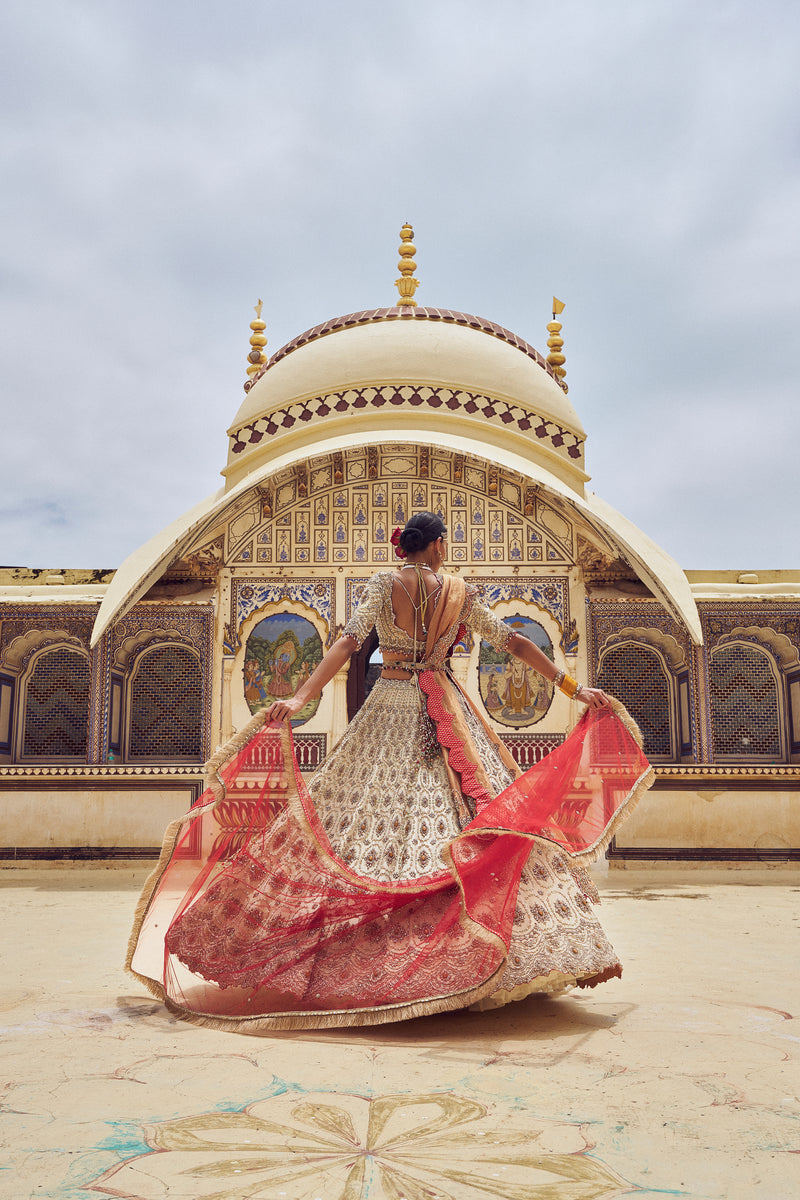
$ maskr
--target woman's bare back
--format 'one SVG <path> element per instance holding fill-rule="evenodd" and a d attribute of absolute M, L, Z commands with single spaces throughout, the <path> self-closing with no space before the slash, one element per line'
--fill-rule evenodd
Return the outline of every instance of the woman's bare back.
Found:
<path fill-rule="evenodd" d="M 393 576 L 391 599 L 394 623 L 396 627 L 419 642 L 423 642 L 441 590 L 441 580 L 432 570 L 421 568 L 419 572 L 406 567 L 397 569 Z"/>

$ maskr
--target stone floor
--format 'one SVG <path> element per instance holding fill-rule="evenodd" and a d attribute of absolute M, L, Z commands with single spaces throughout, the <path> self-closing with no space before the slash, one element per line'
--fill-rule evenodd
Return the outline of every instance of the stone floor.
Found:
<path fill-rule="evenodd" d="M 361 1200 L 529 1200 L 592 1200 L 611 1197 L 796 1200 L 800 1193 L 800 1085 L 798 1055 L 800 876 L 796 871 L 613 871 L 602 881 L 604 922 L 625 964 L 624 979 L 555 1000 L 535 998 L 483 1015 L 464 1012 L 357 1031 L 252 1036 L 219 1032 L 176 1021 L 120 969 L 133 904 L 145 870 L 113 869 L 3 870 L 1 1010 L 3 1035 L 2 1200 L 88 1200 L 99 1195 L 155 1200 Z"/>

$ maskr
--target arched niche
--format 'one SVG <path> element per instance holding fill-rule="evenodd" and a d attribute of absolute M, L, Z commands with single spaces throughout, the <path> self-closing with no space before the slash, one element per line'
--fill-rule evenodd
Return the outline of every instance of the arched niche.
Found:
<path fill-rule="evenodd" d="M 17 758 L 23 762 L 37 761 L 82 762 L 86 760 L 91 682 L 88 652 L 71 640 L 69 644 L 44 641 L 28 655 L 21 683 L 17 744 Z"/>
<path fill-rule="evenodd" d="M 395 460 L 396 473 L 431 485 L 438 482 L 469 483 L 467 468 L 484 472 L 486 501 L 511 502 L 505 489 L 523 486 L 523 495 L 510 504 L 517 509 L 516 518 L 537 520 L 538 503 L 577 528 L 604 558 L 626 560 L 637 576 L 677 620 L 685 624 L 695 644 L 703 643 L 696 603 L 684 574 L 673 560 L 624 517 L 592 493 L 572 489 L 539 462 L 487 442 L 480 446 L 486 458 L 475 456 L 475 442 L 450 420 L 441 436 L 432 437 L 415 427 L 400 429 L 390 423 L 379 430 L 363 430 L 355 423 L 333 437 L 312 438 L 307 428 L 302 444 L 273 455 L 229 489 L 211 495 L 172 523 L 120 566 L 101 604 L 92 633 L 92 644 L 160 578 L 170 563 L 221 537 L 251 510 L 244 544 L 239 539 L 245 524 L 236 524 L 236 536 L 226 544 L 225 562 L 229 566 L 281 565 L 282 553 L 267 539 L 276 532 L 258 528 L 256 524 L 288 517 L 282 506 L 313 499 L 316 486 L 332 487 L 341 482 L 365 487 L 379 481 L 387 459 L 407 458 L 417 466 L 415 471 Z M 337 548 L 355 564 L 368 566 L 390 561 L 373 525 L 374 539 L 360 536 Z M 329 520 L 325 513 L 320 533 L 328 533 L 307 547 L 308 556 L 298 561 L 325 566 L 336 562 Z M 558 566 L 558 545 L 538 556 L 525 552 L 524 564 L 517 557 L 523 548 L 511 539 L 502 551 L 516 571 L 535 562 Z M 490 536 L 484 544 L 479 524 L 473 520 L 463 562 L 495 562 L 485 551 L 495 540 Z M 543 509 L 540 523 L 545 535 L 558 539 L 558 520 L 547 523 Z M 291 531 L 291 521 L 283 520 L 282 529 Z M 563 560 L 574 562 L 574 548 Z M 286 539 L 284 552 L 295 557 Z M 316 480 L 313 473 L 319 468 L 324 474 Z M 377 553 L 368 561 L 373 542 Z"/>
<path fill-rule="evenodd" d="M 176 629 L 154 626 L 142 628 L 126 638 L 115 649 L 112 661 L 112 670 L 123 672 L 136 660 L 147 647 L 158 644 L 181 644 L 187 646 L 192 646 L 189 638 L 182 636 Z"/>
<path fill-rule="evenodd" d="M 0 667 L 11 672 L 19 673 L 25 669 L 31 658 L 36 652 L 48 646 L 61 645 L 81 649 L 85 649 L 80 639 L 70 634 L 65 629 L 49 628 L 31 628 L 13 639 L 4 650 Z"/>
<path fill-rule="evenodd" d="M 281 471 L 243 497 L 225 526 L 224 563 L 232 569 L 254 567 L 376 567 L 392 565 L 391 531 L 416 511 L 434 510 L 448 525 L 451 566 L 490 567 L 568 567 L 576 562 L 575 518 L 523 476 L 472 455 L 454 453 L 443 446 L 395 445 L 355 447 L 345 452 L 316 456 Z"/>
<path fill-rule="evenodd" d="M 759 759 L 778 762 L 786 759 L 786 747 L 781 676 L 772 652 L 754 640 L 728 639 L 714 648 L 709 659 L 709 683 L 714 759 Z"/>
<path fill-rule="evenodd" d="M 657 649 L 666 664 L 672 672 L 678 673 L 687 666 L 685 648 L 670 634 L 660 628 L 637 626 L 623 628 L 608 637 L 603 645 L 603 652 L 613 646 L 628 642 L 649 645 Z"/>
<path fill-rule="evenodd" d="M 597 685 L 605 691 L 621 700 L 639 726 L 643 735 L 645 752 L 651 759 L 665 761 L 676 758 L 675 697 L 670 672 L 661 648 L 641 641 L 614 639 L 614 644 L 605 648 L 600 657 L 597 672 Z"/>
<path fill-rule="evenodd" d="M 718 640 L 718 647 L 733 642 L 747 642 L 760 645 L 775 661 L 782 671 L 787 671 L 800 666 L 800 655 L 796 646 L 787 636 L 769 627 L 755 626 L 738 626 Z"/>
<path fill-rule="evenodd" d="M 125 757 L 132 762 L 200 762 L 203 758 L 203 675 L 200 657 L 194 649 L 175 639 L 168 641 L 149 639 L 129 661 L 130 671 L 127 687 L 127 728 Z"/>
<path fill-rule="evenodd" d="M 263 687 L 263 701 L 254 706 L 248 701 L 246 689 L 251 686 L 250 675 L 247 670 L 249 641 L 261 624 L 273 618 L 289 617 L 295 619 L 294 624 L 302 623 L 315 632 L 319 641 L 319 650 L 323 652 L 330 639 L 330 629 L 321 614 L 309 604 L 291 596 L 291 589 L 287 588 L 282 595 L 253 609 L 243 621 L 238 630 L 238 644 L 230 677 L 231 697 L 231 717 L 234 728 L 242 728 L 249 720 L 258 707 L 264 707 L 273 700 L 284 694 L 291 696 L 299 685 L 297 674 L 292 663 L 287 673 L 292 686 L 290 691 L 270 692 L 269 682 L 265 680 Z M 319 709 L 327 704 L 325 695 L 302 723 L 302 729 L 314 730 L 320 724 Z"/>

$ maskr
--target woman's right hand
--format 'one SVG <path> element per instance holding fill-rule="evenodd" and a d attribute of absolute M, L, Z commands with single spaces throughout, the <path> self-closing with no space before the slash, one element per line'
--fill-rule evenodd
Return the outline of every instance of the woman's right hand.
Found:
<path fill-rule="evenodd" d="M 588 708 L 598 709 L 606 707 L 611 707 L 610 700 L 607 694 L 600 689 L 592 688 L 585 686 L 573 697 L 579 702 L 585 704 Z"/>
<path fill-rule="evenodd" d="M 272 722 L 281 722 L 286 720 L 290 720 L 297 716 L 304 706 L 305 702 L 295 696 L 280 700 L 276 700 L 267 708 L 265 716 L 265 724 Z"/>

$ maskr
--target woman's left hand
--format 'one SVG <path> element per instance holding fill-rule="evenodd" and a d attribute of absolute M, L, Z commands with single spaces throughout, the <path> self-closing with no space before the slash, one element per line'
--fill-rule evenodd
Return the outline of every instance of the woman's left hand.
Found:
<path fill-rule="evenodd" d="M 575 699 L 593 709 L 600 709 L 606 707 L 610 707 L 610 698 L 600 689 L 585 687 L 585 685 L 575 697 Z"/>

